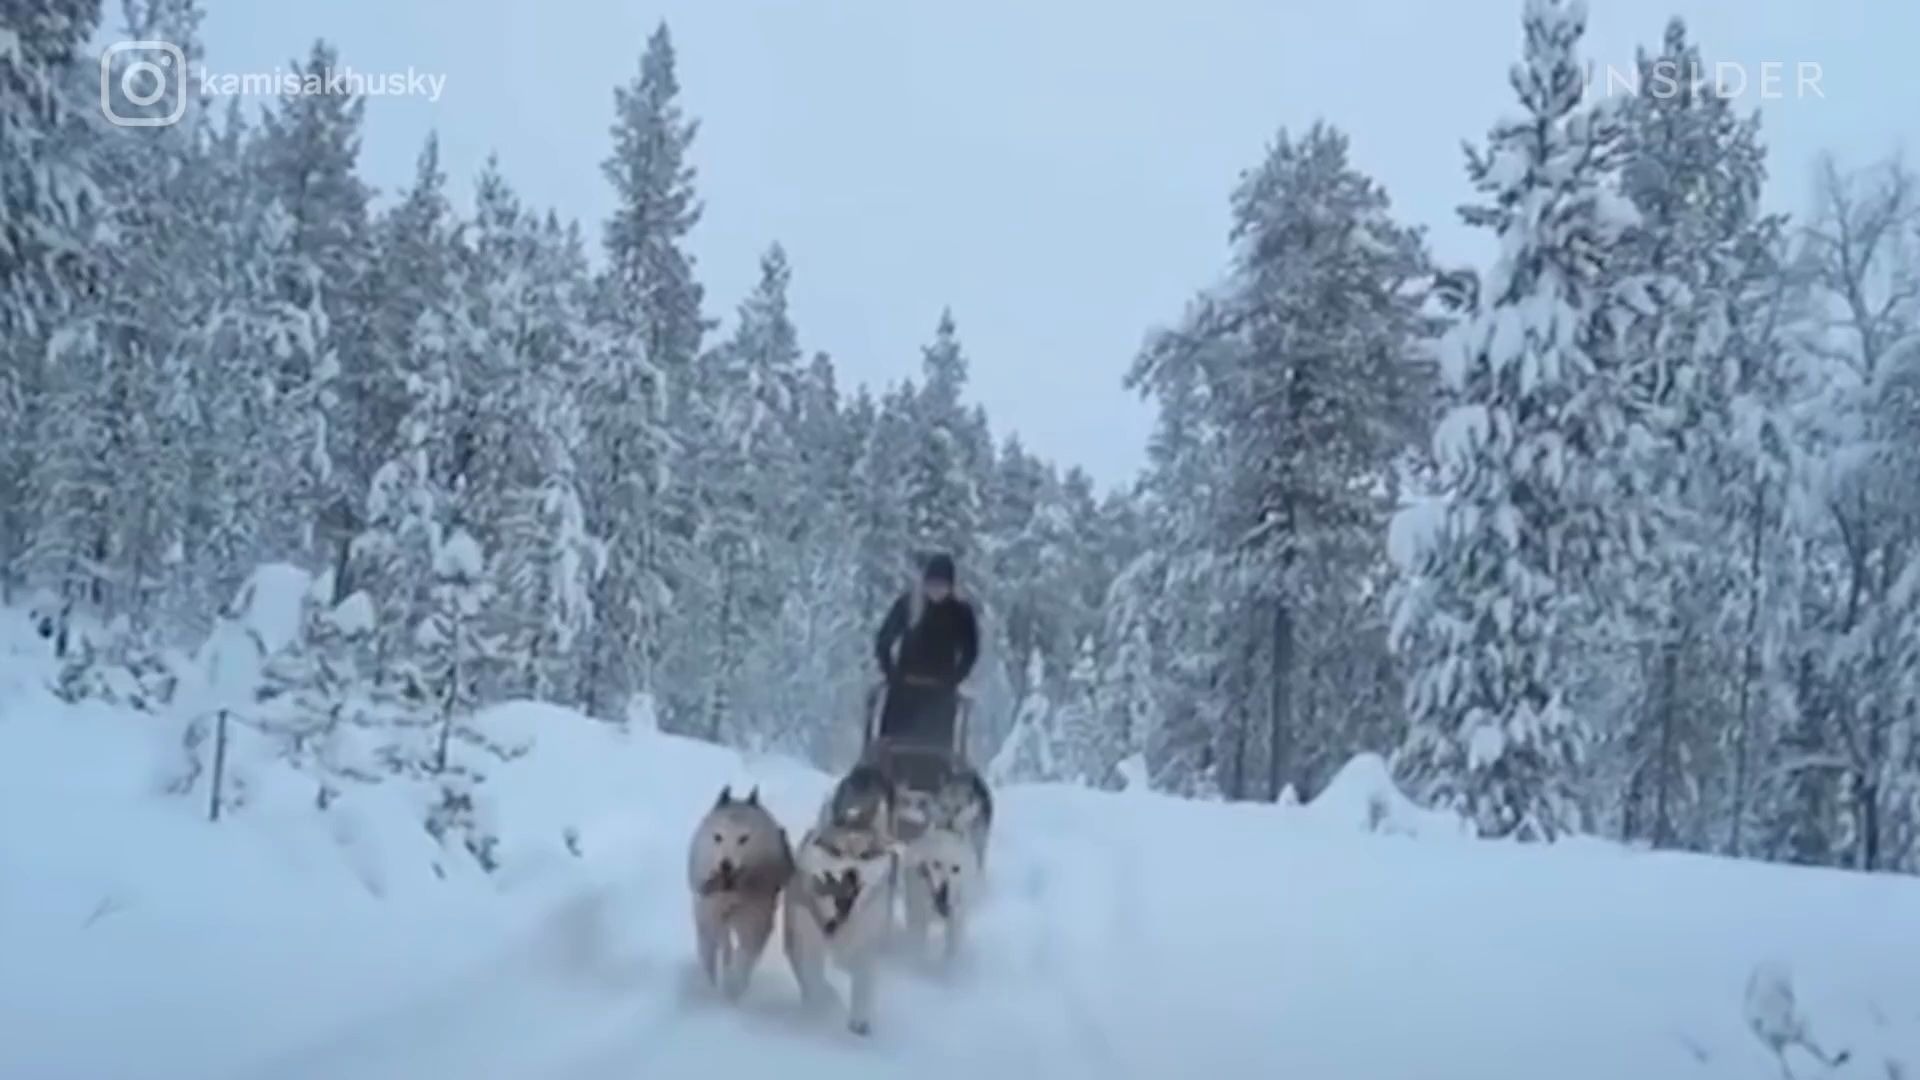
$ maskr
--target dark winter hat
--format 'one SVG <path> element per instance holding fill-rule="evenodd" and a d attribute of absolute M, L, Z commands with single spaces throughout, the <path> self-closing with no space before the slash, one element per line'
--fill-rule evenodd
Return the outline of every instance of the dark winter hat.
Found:
<path fill-rule="evenodd" d="M 955 564 L 953 558 L 949 555 L 943 553 L 934 555 L 927 560 L 922 578 L 927 581 L 939 581 L 951 586 L 955 580 Z"/>

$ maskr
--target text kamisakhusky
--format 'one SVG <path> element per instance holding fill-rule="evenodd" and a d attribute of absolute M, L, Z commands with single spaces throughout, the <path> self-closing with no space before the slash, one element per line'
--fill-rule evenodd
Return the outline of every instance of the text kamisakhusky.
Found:
<path fill-rule="evenodd" d="M 271 71 L 238 73 L 215 73 L 203 68 L 197 72 L 198 87 L 205 96 L 291 96 L 314 95 L 424 97 L 431 102 L 437 102 L 444 91 L 447 75 L 422 73 L 410 67 L 402 72 L 369 73 L 357 71 L 348 66 L 313 72 L 277 69 Z"/>

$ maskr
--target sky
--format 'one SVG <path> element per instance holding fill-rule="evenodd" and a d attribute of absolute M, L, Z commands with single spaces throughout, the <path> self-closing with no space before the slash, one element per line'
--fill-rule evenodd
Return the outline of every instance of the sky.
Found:
<path fill-rule="evenodd" d="M 1520 0 L 1421 0 L 1102 2 L 1083 0 L 973 0 L 963 5 L 761 0 L 329 0 L 323 3 L 205 0 L 206 70 L 214 74 L 283 70 L 324 35 L 354 71 L 443 77 L 442 91 L 370 101 L 361 171 L 388 196 L 408 183 L 423 139 L 437 131 L 459 205 L 491 152 L 525 201 L 580 220 L 594 237 L 613 207 L 599 166 L 609 150 L 614 87 L 633 79 L 648 34 L 665 19 L 676 43 L 684 109 L 701 123 L 692 154 L 705 215 L 689 241 L 712 315 L 728 325 L 770 242 L 783 244 L 793 267 L 791 304 L 805 349 L 831 353 L 845 387 L 913 378 L 943 308 L 952 308 L 971 367 L 970 399 L 983 403 L 995 428 L 1060 464 L 1084 466 L 1103 488 L 1127 484 L 1141 467 L 1154 413 L 1122 380 L 1146 333 L 1177 318 L 1188 297 L 1220 276 L 1227 256 L 1228 193 L 1280 132 L 1324 119 L 1349 132 L 1355 163 L 1382 182 L 1403 220 L 1426 226 L 1439 259 L 1460 266 L 1485 258 L 1486 243 L 1457 222 L 1456 207 L 1470 198 L 1461 148 L 1516 108 L 1505 74 L 1520 51 Z M 1798 213 L 1810 203 L 1814 159 L 1825 150 L 1854 163 L 1920 147 L 1920 73 L 1908 56 L 1920 36 L 1920 5 L 1899 0 L 1595 0 L 1585 52 L 1600 71 L 1630 68 L 1637 44 L 1654 46 L 1674 13 L 1765 120 L 1776 208 Z M 1818 65 L 1818 86 L 1795 93 L 1798 64 Z"/>

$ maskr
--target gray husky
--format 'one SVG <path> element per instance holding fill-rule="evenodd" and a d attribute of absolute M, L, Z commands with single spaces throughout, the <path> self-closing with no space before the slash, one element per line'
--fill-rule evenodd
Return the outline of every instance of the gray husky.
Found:
<path fill-rule="evenodd" d="M 870 1032 L 877 963 L 892 927 L 898 858 L 891 840 L 874 829 L 828 826 L 808 832 L 796 851 L 796 871 L 784 901 L 784 947 L 805 1001 L 810 1007 L 841 1011 L 841 998 L 825 977 L 829 961 L 850 976 L 851 1003 L 846 1012 L 848 1030 L 863 1036 Z"/>
<path fill-rule="evenodd" d="M 978 851 L 972 839 L 957 830 L 936 824 L 905 848 L 901 869 L 908 930 L 915 946 L 924 949 L 935 925 L 943 930 L 945 961 L 952 963 L 960 951 L 970 915 L 980 888 L 981 867 Z"/>
<path fill-rule="evenodd" d="M 688 867 L 699 958 L 708 980 L 732 1000 L 743 993 L 770 938 L 780 895 L 792 877 L 795 864 L 785 832 L 760 802 L 757 786 L 744 800 L 734 798 L 728 786 L 701 821 L 691 840 Z"/>
<path fill-rule="evenodd" d="M 870 763 L 863 763 L 855 766 L 838 782 L 822 807 L 817 826 L 817 830 L 860 830 L 871 834 L 887 845 L 897 838 L 897 816 L 900 794 L 895 784 L 885 771 Z"/>

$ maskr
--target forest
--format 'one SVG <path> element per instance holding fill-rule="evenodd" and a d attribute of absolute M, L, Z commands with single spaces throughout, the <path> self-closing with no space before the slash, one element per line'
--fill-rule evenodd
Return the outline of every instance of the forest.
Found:
<path fill-rule="evenodd" d="M 531 698 L 740 748 L 837 765 L 856 747 L 877 622 L 928 551 L 952 552 L 984 630 L 971 751 L 1002 781 L 1120 786 L 1132 762 L 1159 792 L 1222 800 L 1307 800 L 1354 754 L 1380 753 L 1413 799 L 1464 814 L 1483 836 L 1539 841 L 1592 833 L 1641 845 L 1864 870 L 1920 871 L 1920 178 L 1900 161 L 1825 162 L 1815 205 L 1773 212 L 1759 115 L 1705 86 L 1597 97 L 1582 76 L 1582 18 L 1565 4 L 1527 7 L 1507 118 L 1462 118 L 1482 135 L 1460 160 L 1477 198 L 1459 212 L 1498 252 L 1486 266 L 1441 266 L 1380 184 L 1356 168 L 1336 117 L 1276 135 L 1236 181 L 1218 275 L 1108 370 L 1158 407 L 1148 466 L 1127 489 L 1102 494 L 1083 469 L 1037 457 L 969 400 L 966 311 L 929 312 L 926 343 L 889 386 L 842 385 L 827 342 L 806 342 L 788 307 L 788 255 L 768 236 L 757 286 L 734 312 L 713 312 L 687 241 L 700 222 L 697 120 L 681 97 L 670 29 L 661 24 L 612 98 L 601 168 L 618 212 L 584 223 L 517 197 L 508 160 L 487 163 L 471 206 L 451 206 L 435 141 L 388 199 L 359 168 L 364 98 L 294 93 L 253 112 L 191 98 L 177 124 L 125 128 L 102 121 L 96 36 L 103 28 L 201 53 L 196 0 L 137 0 L 112 27 L 97 0 L 46 0 L 0 22 L 0 602 L 30 608 L 63 654 L 61 693 L 165 713 L 171 657 L 216 629 L 261 565 L 292 564 L 313 575 L 296 640 L 269 658 L 257 698 L 231 719 L 279 745 L 325 806 L 363 784 L 403 779 L 436 793 L 430 828 L 463 830 L 484 863 L 486 777 L 514 760 L 470 720 L 480 705 Z M 1674 19 L 1639 62 L 1697 66 L 1700 47 Z M 195 777 L 213 736 L 199 717 L 182 734 Z M 320 73 L 341 59 L 321 40 L 296 68 Z"/>

